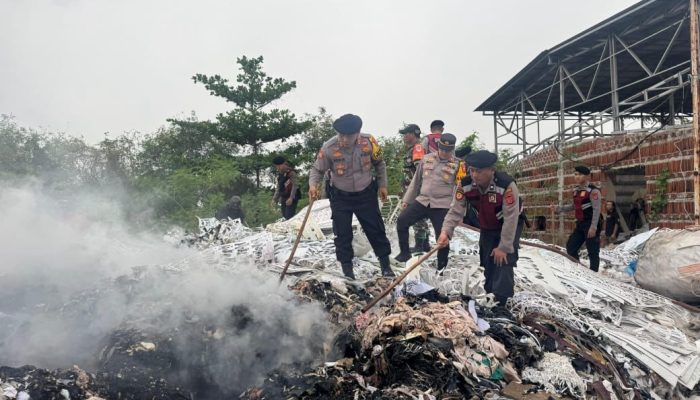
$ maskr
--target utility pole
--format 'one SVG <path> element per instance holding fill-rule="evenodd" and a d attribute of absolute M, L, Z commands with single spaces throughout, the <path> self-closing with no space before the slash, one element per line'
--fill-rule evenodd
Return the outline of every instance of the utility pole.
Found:
<path fill-rule="evenodd" d="M 692 100 L 693 122 L 694 152 L 694 178 L 694 223 L 696 226 L 700 225 L 700 98 L 698 68 L 698 19 L 697 0 L 690 0 L 690 31 L 691 53 L 691 78 Z"/>

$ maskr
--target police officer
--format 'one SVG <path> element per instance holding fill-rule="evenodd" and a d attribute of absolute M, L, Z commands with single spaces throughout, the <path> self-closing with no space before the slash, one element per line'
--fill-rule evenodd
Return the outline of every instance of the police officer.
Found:
<path fill-rule="evenodd" d="M 428 154 L 423 158 L 410 185 L 403 198 L 403 204 L 404 209 L 397 219 L 397 230 L 401 252 L 394 258 L 400 262 L 406 262 L 411 256 L 408 246 L 408 232 L 410 225 L 421 219 L 430 218 L 437 238 L 442 230 L 443 221 L 450 208 L 455 186 L 465 176 L 461 169 L 462 160 L 456 158 L 454 153 L 456 137 L 449 133 L 443 133 L 441 138 L 437 152 Z M 437 267 L 440 271 L 445 268 L 448 262 L 449 246 L 445 246 L 439 250 Z"/>
<path fill-rule="evenodd" d="M 241 200 L 240 196 L 235 195 L 230 198 L 230 201 L 223 206 L 216 212 L 215 217 L 220 220 L 228 218 L 233 219 L 244 219 L 244 215 L 243 211 L 241 207 Z"/>
<path fill-rule="evenodd" d="M 395 276 L 389 265 L 389 256 L 391 252 L 390 242 L 387 237 L 377 198 L 377 190 L 383 201 L 388 197 L 386 166 L 381 153 L 381 149 L 375 138 L 369 134 L 361 133 L 362 121 L 357 115 L 346 114 L 334 121 L 333 126 L 338 135 L 324 143 L 310 172 L 309 185 L 309 198 L 316 198 L 318 194 L 317 187 L 326 171 L 330 170 L 331 174 L 329 199 L 331 206 L 336 256 L 346 277 L 353 279 L 352 216 L 356 216 L 380 262 L 382 276 Z M 376 173 L 376 181 L 372 175 L 372 168 Z"/>
<path fill-rule="evenodd" d="M 495 298 L 502 307 L 514 293 L 514 271 L 518 258 L 518 248 L 523 225 L 521 217 L 521 202 L 518 189 L 513 178 L 495 169 L 497 158 L 496 154 L 483 150 L 466 155 L 466 160 L 469 176 L 465 177 L 457 187 L 451 207 L 445 219 L 437 245 L 441 247 L 447 246 L 456 226 L 461 222 L 465 214 L 467 202 L 478 210 L 481 229 L 479 242 L 480 262 L 484 268 L 486 293 L 494 293 Z"/>
<path fill-rule="evenodd" d="M 398 132 L 403 135 L 403 139 L 405 147 L 405 151 L 403 167 L 402 196 L 405 194 L 416 172 L 417 167 L 425 154 L 425 150 L 420 141 L 421 129 L 415 124 L 408 124 Z M 413 224 L 415 246 L 413 252 L 424 252 L 430 250 L 428 239 L 428 227 L 426 219 L 421 219 Z"/>
<path fill-rule="evenodd" d="M 422 144 L 426 152 L 426 153 L 437 152 L 438 150 L 438 145 L 441 136 L 444 131 L 444 127 L 445 123 L 441 120 L 435 120 L 431 122 L 430 127 L 431 133 L 427 135 Z"/>
<path fill-rule="evenodd" d="M 601 207 L 601 194 L 599 189 L 590 183 L 590 170 L 587 166 L 575 166 L 574 178 L 577 185 L 573 192 L 573 204 L 569 204 L 561 207 L 552 205 L 552 209 L 557 213 L 565 212 L 573 210 L 575 212 L 576 224 L 574 230 L 569 237 L 566 246 L 568 254 L 578 260 L 579 258 L 579 249 L 585 242 L 588 253 L 590 264 L 590 269 L 596 272 L 599 270 L 600 233 L 601 227 L 600 219 Z"/>
<path fill-rule="evenodd" d="M 273 159 L 273 163 L 278 173 L 276 190 L 274 191 L 272 202 L 273 206 L 279 202 L 281 207 L 282 214 L 285 220 L 292 218 L 296 213 L 297 204 L 301 196 L 297 181 L 297 174 L 295 170 L 283 156 L 278 156 Z"/>

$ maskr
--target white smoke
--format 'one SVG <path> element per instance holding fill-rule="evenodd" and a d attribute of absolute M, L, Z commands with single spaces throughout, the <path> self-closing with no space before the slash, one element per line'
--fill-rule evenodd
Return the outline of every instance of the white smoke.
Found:
<path fill-rule="evenodd" d="M 154 337 L 162 336 L 171 339 L 182 368 L 206 368 L 205 375 L 223 387 L 239 388 L 260 382 L 266 372 L 283 364 L 309 361 L 328 338 L 329 328 L 320 306 L 298 304 L 287 289 L 278 287 L 276 276 L 258 270 L 245 260 L 225 261 L 218 265 L 202 260 L 196 250 L 175 248 L 153 234 L 133 233 L 121 219 L 118 206 L 104 196 L 74 195 L 57 200 L 55 196 L 44 193 L 40 182 L 34 182 L 20 187 L 0 186 L 0 327 L 0 365 L 19 366 L 29 364 L 45 368 L 62 368 L 77 364 L 88 368 L 96 366 L 99 349 L 116 329 L 136 329 Z M 212 334 L 211 348 L 205 354 L 194 345 L 199 334 Z M 200 331 L 202 325 L 211 326 L 214 333 Z"/>

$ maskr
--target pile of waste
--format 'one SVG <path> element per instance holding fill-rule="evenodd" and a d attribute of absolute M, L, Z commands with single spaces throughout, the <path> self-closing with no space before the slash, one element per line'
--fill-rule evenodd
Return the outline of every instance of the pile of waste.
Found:
<path fill-rule="evenodd" d="M 538 399 L 561 398 L 634 399 L 696 399 L 700 397 L 700 311 L 636 286 L 626 270 L 639 255 L 639 243 L 604 251 L 605 273 L 595 273 L 565 256 L 559 248 L 523 239 L 516 274 L 516 293 L 506 307 L 495 305 L 492 295 L 483 292 L 483 268 L 479 266 L 478 233 L 458 227 L 452 241 L 448 267 L 439 274 L 432 258 L 415 270 L 384 299 L 366 313 L 361 310 L 392 282 L 380 276 L 379 265 L 359 227 L 355 224 L 355 282 L 345 279 L 335 258 L 328 201 L 316 201 L 283 283 L 290 297 L 285 297 L 289 318 L 270 326 L 252 305 L 231 304 L 226 315 L 215 319 L 194 312 L 172 330 L 133 330 L 127 325 L 105 337 L 95 365 L 48 370 L 31 367 L 0 368 L 0 399 L 136 399 L 195 398 L 296 399 Z M 237 221 L 200 220 L 200 233 L 170 240 L 178 245 L 194 247 L 210 269 L 224 274 L 247 267 L 275 284 L 289 256 L 306 209 L 294 218 L 263 228 L 249 228 Z M 281 344 L 245 354 L 222 353 L 218 344 L 252 332 L 272 343 L 288 340 L 307 354 L 270 362 Z M 320 324 L 304 329 L 295 323 L 296 308 L 321 307 L 328 326 Z M 249 369 L 260 363 L 268 368 L 252 381 L 230 373 L 233 363 L 242 363 Z M 158 274 L 180 274 L 192 268 L 196 260 L 188 259 L 156 269 Z M 398 205 L 391 203 L 383 210 L 388 232 L 392 232 Z M 139 290 L 143 272 L 131 278 L 129 293 Z M 414 260 L 392 266 L 398 274 Z M 186 341 L 189 352 L 185 357 L 180 349 Z"/>

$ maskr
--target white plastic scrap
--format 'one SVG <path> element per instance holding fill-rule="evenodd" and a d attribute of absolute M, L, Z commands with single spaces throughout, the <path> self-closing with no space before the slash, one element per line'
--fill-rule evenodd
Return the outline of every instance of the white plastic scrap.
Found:
<path fill-rule="evenodd" d="M 17 396 L 17 389 L 13 386 L 8 383 L 6 383 L 1 385 L 3 397 L 4 396 L 10 399 L 15 399 Z"/>
<path fill-rule="evenodd" d="M 523 369 L 521 376 L 523 380 L 544 385 L 545 391 L 555 394 L 567 391 L 572 395 L 583 398 L 586 393 L 586 382 L 577 374 L 570 361 L 567 357 L 554 353 L 545 353 L 543 359 L 537 363 L 537 368 L 527 367 Z"/>
<path fill-rule="evenodd" d="M 691 389 L 700 378 L 700 350 L 695 345 L 698 335 L 692 332 L 691 314 L 666 298 L 609 276 L 625 278 L 627 266 L 648 239 L 654 234 L 653 230 L 634 237 L 624 244 L 603 252 L 602 257 L 611 267 L 603 269 L 604 273 L 597 273 L 552 251 L 527 245 L 541 241 L 523 240 L 519 251 L 520 259 L 515 270 L 515 295 L 510 301 L 511 310 L 516 314 L 539 313 L 561 322 L 576 330 L 600 337 L 625 349 L 626 354 L 658 373 L 673 387 L 677 382 Z M 273 224 L 265 230 L 248 228 L 236 221 L 219 221 L 218 229 L 212 221 L 202 220 L 201 255 L 217 268 L 228 270 L 239 268 L 257 268 L 280 273 L 290 253 L 305 210 L 301 211 L 291 219 Z M 407 291 L 423 292 L 433 287 L 446 296 L 467 295 L 484 307 L 493 306 L 493 295 L 484 292 L 484 271 L 480 264 L 478 245 L 479 233 L 461 227 L 456 229 L 451 241 L 448 267 L 437 273 L 434 256 L 423 264 L 396 293 Z M 287 273 L 295 277 L 313 277 L 324 282 L 346 282 L 335 256 L 331 228 L 331 210 L 327 200 L 315 201 L 310 216 L 311 225 L 318 227 L 300 242 Z M 379 272 L 378 263 L 361 229 L 356 229 L 353 246 L 355 250 L 354 273 L 359 281 L 377 276 Z M 391 226 L 400 202 L 383 204 L 382 212 L 387 222 L 387 233 L 395 232 Z M 174 270 L 186 269 L 189 263 L 185 262 L 167 267 Z M 568 382 L 581 394 L 579 382 Z"/>

